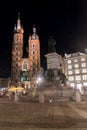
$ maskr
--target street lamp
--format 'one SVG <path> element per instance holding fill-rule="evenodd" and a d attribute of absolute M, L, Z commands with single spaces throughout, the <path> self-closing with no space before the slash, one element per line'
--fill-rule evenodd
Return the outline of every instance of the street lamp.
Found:
<path fill-rule="evenodd" d="M 41 82 L 42 80 L 40 76 L 38 79 L 38 82 Z"/>
<path fill-rule="evenodd" d="M 42 77 L 38 77 L 36 81 L 38 87 L 39 84 L 39 88 L 42 82 Z"/>

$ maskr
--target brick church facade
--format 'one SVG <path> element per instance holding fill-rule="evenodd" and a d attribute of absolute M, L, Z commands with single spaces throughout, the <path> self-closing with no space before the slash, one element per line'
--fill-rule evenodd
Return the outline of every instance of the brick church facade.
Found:
<path fill-rule="evenodd" d="M 31 81 L 32 81 L 34 76 L 36 76 L 40 74 L 41 67 L 40 58 L 40 42 L 39 37 L 36 31 L 36 27 L 34 25 L 33 27 L 33 31 L 31 35 L 29 36 L 28 43 L 27 47 L 26 52 L 27 55 L 25 57 L 23 53 L 24 43 L 24 29 L 22 25 L 21 24 L 20 16 L 18 16 L 17 24 L 15 25 L 14 29 L 14 33 L 12 47 L 12 57 L 11 74 L 11 83 L 12 85 L 16 85 L 21 84 L 25 86 L 23 87 L 30 87 L 31 85 Z"/>

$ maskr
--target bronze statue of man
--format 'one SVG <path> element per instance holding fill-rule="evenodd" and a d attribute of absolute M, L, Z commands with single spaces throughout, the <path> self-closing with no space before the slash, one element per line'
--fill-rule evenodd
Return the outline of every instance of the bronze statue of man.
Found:
<path fill-rule="evenodd" d="M 51 35 L 50 38 L 48 40 L 48 52 L 51 53 L 56 51 L 55 47 L 56 43 L 56 42 Z"/>

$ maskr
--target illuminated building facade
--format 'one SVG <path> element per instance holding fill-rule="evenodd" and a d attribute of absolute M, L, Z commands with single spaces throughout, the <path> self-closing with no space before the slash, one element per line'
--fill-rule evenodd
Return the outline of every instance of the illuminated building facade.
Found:
<path fill-rule="evenodd" d="M 67 77 L 70 84 L 70 86 L 74 87 L 81 90 L 81 88 L 87 86 L 87 53 L 86 52 L 84 53 L 76 52 L 78 53 L 66 54 L 65 55 L 64 61 L 65 63 L 65 74 Z"/>
<path fill-rule="evenodd" d="M 30 81 L 31 81 L 33 76 L 39 74 L 40 72 L 40 45 L 39 36 L 37 35 L 35 26 L 33 27 L 33 31 L 32 35 L 29 36 L 28 42 L 28 46 L 26 50 L 27 55 L 26 56 L 23 54 L 24 42 L 24 30 L 21 24 L 21 21 L 19 15 L 18 18 L 16 26 L 14 28 L 14 34 L 12 46 L 12 57 L 11 74 L 11 84 L 19 85 L 18 84 L 20 83 L 24 85 L 25 87 L 29 87 L 30 85 Z"/>

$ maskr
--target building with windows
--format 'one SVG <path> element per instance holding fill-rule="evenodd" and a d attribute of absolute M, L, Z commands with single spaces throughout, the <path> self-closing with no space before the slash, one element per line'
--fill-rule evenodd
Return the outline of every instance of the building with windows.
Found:
<path fill-rule="evenodd" d="M 87 86 L 87 55 L 86 50 L 84 53 L 78 52 L 70 54 L 65 54 L 64 61 L 65 74 L 67 77 L 71 87 L 74 87 L 81 90 L 82 87 L 85 86 L 83 87 Z"/>
<path fill-rule="evenodd" d="M 21 83 L 25 88 L 29 87 L 31 86 L 31 82 L 29 81 L 33 81 L 32 80 L 35 75 L 39 75 L 41 69 L 40 62 L 40 42 L 39 37 L 36 32 L 36 28 L 37 27 L 33 26 L 33 33 L 29 36 L 28 43 L 26 48 L 26 52 L 25 54 L 23 53 L 24 51 L 23 52 L 24 46 L 24 30 L 22 25 L 21 24 L 20 16 L 18 16 L 17 24 L 15 25 L 14 29 L 14 33 L 12 47 L 12 57 L 11 74 L 11 84 L 17 85 Z"/>

